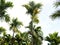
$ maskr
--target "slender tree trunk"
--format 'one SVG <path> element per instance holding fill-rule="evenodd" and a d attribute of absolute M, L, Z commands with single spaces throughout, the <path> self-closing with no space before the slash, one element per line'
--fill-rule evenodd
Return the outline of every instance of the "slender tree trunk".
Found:
<path fill-rule="evenodd" d="M 13 32 L 13 38 L 14 36 L 14 30 Z"/>
<path fill-rule="evenodd" d="M 12 41 L 14 38 L 14 30 L 13 32 Z M 14 45 L 13 41 L 14 42 L 13 40 L 12 45 Z"/>
<path fill-rule="evenodd" d="M 31 22 L 31 26 L 32 38 L 32 45 L 34 45 L 34 37 L 33 39 L 34 35 L 33 37 L 34 33 L 33 22 L 33 17 Z"/>
<path fill-rule="evenodd" d="M 31 32 L 32 32 L 32 45 L 36 45 L 34 40 L 35 40 L 34 37 L 35 37 L 35 31 L 34 31 L 34 27 L 33 27 L 33 18 L 32 18 L 32 21 L 31 21 Z M 32 16 L 33 17 L 33 16 Z M 37 36 L 36 37 L 37 37 Z M 37 43 L 37 42 L 36 42 Z"/>
<path fill-rule="evenodd" d="M 33 20 L 32 18 L 31 25 L 31 31 L 33 34 Z M 34 45 L 33 42 L 33 35 L 32 38 L 32 45 Z"/>

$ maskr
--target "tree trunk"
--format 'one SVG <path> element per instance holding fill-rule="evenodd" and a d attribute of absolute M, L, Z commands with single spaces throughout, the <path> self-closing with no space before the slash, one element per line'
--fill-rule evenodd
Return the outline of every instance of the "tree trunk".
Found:
<path fill-rule="evenodd" d="M 14 30 L 13 32 L 13 38 L 14 36 Z"/>
<path fill-rule="evenodd" d="M 12 41 L 14 38 L 14 30 L 13 32 Z M 14 45 L 13 41 L 14 42 L 13 40 L 12 45 Z"/>
<path fill-rule="evenodd" d="M 37 37 L 37 36 L 34 30 L 33 23 L 33 17 L 31 23 L 31 27 L 32 39 L 32 45 L 36 45 L 35 42 L 34 36 L 36 39 Z M 37 42 L 36 41 L 36 43 L 37 43 Z"/>
<path fill-rule="evenodd" d="M 32 38 L 32 45 L 34 45 L 34 40 L 33 35 L 34 31 L 33 26 L 33 17 L 31 22 L 31 26 Z"/>

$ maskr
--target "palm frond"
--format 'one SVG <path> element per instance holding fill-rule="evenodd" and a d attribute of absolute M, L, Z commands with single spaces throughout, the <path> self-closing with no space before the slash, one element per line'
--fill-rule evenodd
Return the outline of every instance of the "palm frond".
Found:
<path fill-rule="evenodd" d="M 5 0 L 1 0 L 0 4 L 1 3 L 3 6 L 5 4 Z"/>
<path fill-rule="evenodd" d="M 6 10 L 7 8 L 12 7 L 13 7 L 13 6 L 12 2 L 7 2 L 4 0 L 0 0 L 0 19 L 2 19 L 6 21 L 7 23 L 10 17 L 9 18 L 8 14 L 6 14 L 7 11 Z"/>
<path fill-rule="evenodd" d="M 32 1 L 28 3 L 30 4 L 29 5 L 33 8 L 35 5 L 36 4 Z"/>
<path fill-rule="evenodd" d="M 55 5 L 56 7 L 60 6 L 60 2 L 56 2 Z"/>
<path fill-rule="evenodd" d="M 52 19 L 56 19 L 56 18 L 60 17 L 60 10 L 57 11 L 52 15 L 51 16 Z"/>
<path fill-rule="evenodd" d="M 28 10 L 29 8 L 30 10 L 30 5 L 24 4 L 26 5 L 21 5 L 24 7 Z"/>
<path fill-rule="evenodd" d="M 39 3 L 34 6 L 37 8 L 41 8 L 42 4 Z"/>
<path fill-rule="evenodd" d="M 59 45 L 60 43 L 60 36 L 58 36 L 58 32 L 54 32 L 53 34 L 49 34 L 49 36 L 47 36 L 45 40 L 49 42 L 50 44 L 54 44 L 55 45 L 55 44 Z"/>
<path fill-rule="evenodd" d="M 10 21 L 10 18 L 8 14 L 6 14 L 5 17 L 5 21 L 8 22 Z"/>
<path fill-rule="evenodd" d="M 7 2 L 5 5 L 5 9 L 10 8 L 8 7 L 13 7 L 12 2 Z"/>

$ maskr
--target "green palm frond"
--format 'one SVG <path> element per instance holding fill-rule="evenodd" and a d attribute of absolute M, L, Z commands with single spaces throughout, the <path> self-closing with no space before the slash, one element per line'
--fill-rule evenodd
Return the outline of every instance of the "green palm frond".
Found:
<path fill-rule="evenodd" d="M 60 17 L 60 9 L 58 10 L 50 16 L 52 17 L 50 18 L 55 19 Z M 60 6 L 60 2 L 55 2 L 55 5 L 53 5 L 57 7 Z"/>
<path fill-rule="evenodd" d="M 2 20 L 6 20 L 4 21 L 8 22 L 6 18 L 10 17 L 9 16 L 9 14 L 7 17 L 6 11 L 7 13 L 6 9 L 10 7 L 14 7 L 13 6 L 12 2 L 7 2 L 4 0 L 0 0 L 0 19 Z"/>
<path fill-rule="evenodd" d="M 41 8 L 42 4 L 39 3 L 34 6 L 37 8 Z"/>
<path fill-rule="evenodd" d="M 56 7 L 60 6 L 60 2 L 56 2 L 55 5 Z"/>
<path fill-rule="evenodd" d="M 5 21 L 8 22 L 10 21 L 10 18 L 7 13 L 5 16 Z"/>
<path fill-rule="evenodd" d="M 53 14 L 51 16 L 52 19 L 56 19 L 56 18 L 60 17 L 60 10 L 57 11 Z"/>
<path fill-rule="evenodd" d="M 0 0 L 1 5 L 2 4 L 5 4 L 5 0 Z"/>
<path fill-rule="evenodd" d="M 28 11 L 30 9 L 30 5 L 26 5 L 28 4 L 22 6 L 24 6 Z"/>
<path fill-rule="evenodd" d="M 5 5 L 5 9 L 9 7 L 13 7 L 12 2 L 7 2 Z"/>
<path fill-rule="evenodd" d="M 47 36 L 45 40 L 49 42 L 49 44 L 52 44 L 50 45 L 55 44 L 59 45 L 60 43 L 60 36 L 58 36 L 58 32 L 54 32 L 53 34 L 49 34 L 49 36 Z"/>

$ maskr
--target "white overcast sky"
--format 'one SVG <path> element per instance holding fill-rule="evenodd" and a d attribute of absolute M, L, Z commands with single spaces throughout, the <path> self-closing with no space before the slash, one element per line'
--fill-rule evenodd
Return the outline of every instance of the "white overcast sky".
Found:
<path fill-rule="evenodd" d="M 59 32 L 60 35 L 60 20 L 59 22 L 60 19 L 57 19 L 53 21 L 49 16 L 55 11 L 55 7 L 54 9 L 53 4 L 56 0 L 32 0 L 35 2 L 44 4 L 43 5 L 43 6 L 40 13 L 38 15 L 40 22 L 38 25 L 40 26 L 41 25 L 43 33 L 44 33 L 44 37 L 48 35 L 50 33 L 52 33 L 56 31 Z M 30 20 L 30 16 L 27 14 L 26 13 L 26 9 L 23 7 L 22 6 L 23 4 L 27 4 L 29 1 L 33 1 L 31 0 L 7 0 L 5 1 L 9 1 L 13 2 L 14 7 L 10 9 L 8 9 L 8 14 L 9 14 L 11 18 L 16 17 L 20 20 L 18 21 L 22 21 L 25 27 L 26 26 L 29 24 Z M 8 28 L 8 27 L 7 23 L 3 22 L 2 24 L 0 21 L 1 24 L 0 25 L 4 27 L 6 27 L 7 30 Z M 26 30 L 23 26 L 21 29 L 22 32 L 27 31 L 27 28 Z M 45 41 L 43 45 L 45 44 L 46 45 Z M 7 32 L 10 33 L 12 32 Z"/>

